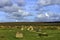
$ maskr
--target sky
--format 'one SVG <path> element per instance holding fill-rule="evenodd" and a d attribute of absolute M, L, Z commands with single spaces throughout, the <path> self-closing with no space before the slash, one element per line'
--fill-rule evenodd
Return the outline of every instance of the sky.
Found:
<path fill-rule="evenodd" d="M 47 22 L 60 21 L 60 0 L 0 0 L 0 22 Z"/>

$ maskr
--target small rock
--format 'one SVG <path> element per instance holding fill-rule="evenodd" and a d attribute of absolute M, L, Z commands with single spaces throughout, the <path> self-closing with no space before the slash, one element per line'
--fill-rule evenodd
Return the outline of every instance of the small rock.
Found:
<path fill-rule="evenodd" d="M 13 30 L 8 30 L 11 31 Z"/>

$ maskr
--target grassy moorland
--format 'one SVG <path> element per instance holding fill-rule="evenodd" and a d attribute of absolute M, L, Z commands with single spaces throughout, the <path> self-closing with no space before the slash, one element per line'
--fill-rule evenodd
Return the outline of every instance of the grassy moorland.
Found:
<path fill-rule="evenodd" d="M 30 23 L 26 22 L 28 23 L 23 22 L 23 23 L 18 22 L 16 23 L 12 22 L 10 23 L 0 23 L 0 40 L 60 40 L 60 23 L 59 22 L 57 23 L 37 23 L 39 22 L 35 23 Z M 20 29 L 23 27 L 24 29 L 24 27 L 28 28 L 30 24 L 31 25 L 34 27 L 34 30 L 32 31 L 29 30 L 29 31 L 25 29 L 23 30 Z M 21 32 L 23 34 L 23 38 L 16 38 L 16 34 L 17 32 Z M 46 36 L 41 35 L 43 36 L 39 35 L 41 33 L 47 33 L 48 36 L 44 35 Z M 37 29 L 42 29 L 40 31 Z M 23 25 L 24 26 L 22 26 L 22 25 Z"/>
<path fill-rule="evenodd" d="M 38 36 L 38 32 L 33 32 L 25 30 L 22 31 L 18 28 L 3 28 L 5 29 L 1 28 L 0 29 L 0 40 L 60 40 L 60 30 L 48 30 L 46 29 L 41 31 L 44 32 L 45 32 L 49 35 L 47 36 L 40 36 L 42 37 Z M 24 37 L 22 38 L 16 38 L 15 35 L 17 31 L 19 31 L 23 33 L 24 35 Z"/>

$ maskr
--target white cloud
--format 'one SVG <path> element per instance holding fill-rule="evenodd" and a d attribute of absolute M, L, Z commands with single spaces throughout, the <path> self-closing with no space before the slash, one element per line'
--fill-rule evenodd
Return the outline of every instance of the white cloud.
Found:
<path fill-rule="evenodd" d="M 40 22 L 38 21 L 43 22 L 53 21 L 57 21 L 60 20 L 60 14 L 58 13 L 59 14 L 52 12 L 46 12 L 44 13 L 38 14 L 35 19 L 35 21 L 36 21 Z"/>
<path fill-rule="evenodd" d="M 46 5 L 51 4 L 51 0 L 39 0 L 38 3 L 38 4 L 42 5 Z"/>
<path fill-rule="evenodd" d="M 0 0 L 0 8 L 6 6 L 11 6 L 12 5 L 12 1 L 10 0 Z"/>
<path fill-rule="evenodd" d="M 15 0 L 16 3 L 20 6 L 24 6 L 25 4 L 25 0 Z"/>
<path fill-rule="evenodd" d="M 45 13 L 38 14 L 37 17 L 40 18 L 47 18 L 48 17 L 49 19 L 50 15 L 48 15 L 52 12 L 43 12 Z"/>
<path fill-rule="evenodd" d="M 43 18 L 47 16 L 44 14 L 40 14 L 36 16 L 38 17 L 36 18 Z"/>
<path fill-rule="evenodd" d="M 49 17 L 49 14 L 48 13 L 44 14 L 48 17 Z"/>
<path fill-rule="evenodd" d="M 43 6 L 55 4 L 60 4 L 60 0 L 38 0 L 38 4 L 40 4 L 40 6 Z"/>
<path fill-rule="evenodd" d="M 26 16 L 30 14 L 30 13 L 22 10 L 18 10 L 18 11 L 21 15 Z"/>
<path fill-rule="evenodd" d="M 4 8 L 0 8 L 0 11 L 8 12 L 9 13 L 19 11 L 17 10 L 22 9 L 20 7 L 14 4 L 15 5 L 9 6 L 5 6 Z"/>
<path fill-rule="evenodd" d="M 12 12 L 12 13 L 8 15 L 8 18 L 19 20 L 24 19 L 24 17 L 27 17 L 32 15 L 30 13 L 23 10 L 20 10 L 20 9 L 16 12 Z"/>

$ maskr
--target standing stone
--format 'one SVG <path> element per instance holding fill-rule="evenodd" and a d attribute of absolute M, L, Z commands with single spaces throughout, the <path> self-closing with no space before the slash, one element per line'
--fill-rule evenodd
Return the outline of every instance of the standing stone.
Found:
<path fill-rule="evenodd" d="M 30 28 L 29 26 L 27 30 L 33 31 L 33 27 L 31 25 Z"/>
<path fill-rule="evenodd" d="M 1 26 L 1 28 L 4 28 L 6 26 Z"/>
<path fill-rule="evenodd" d="M 11 28 L 11 26 L 7 26 L 10 28 Z"/>
<path fill-rule="evenodd" d="M 17 32 L 16 34 L 16 38 L 23 38 L 23 33 Z"/>
<path fill-rule="evenodd" d="M 57 27 L 58 30 L 60 30 L 60 27 Z"/>

